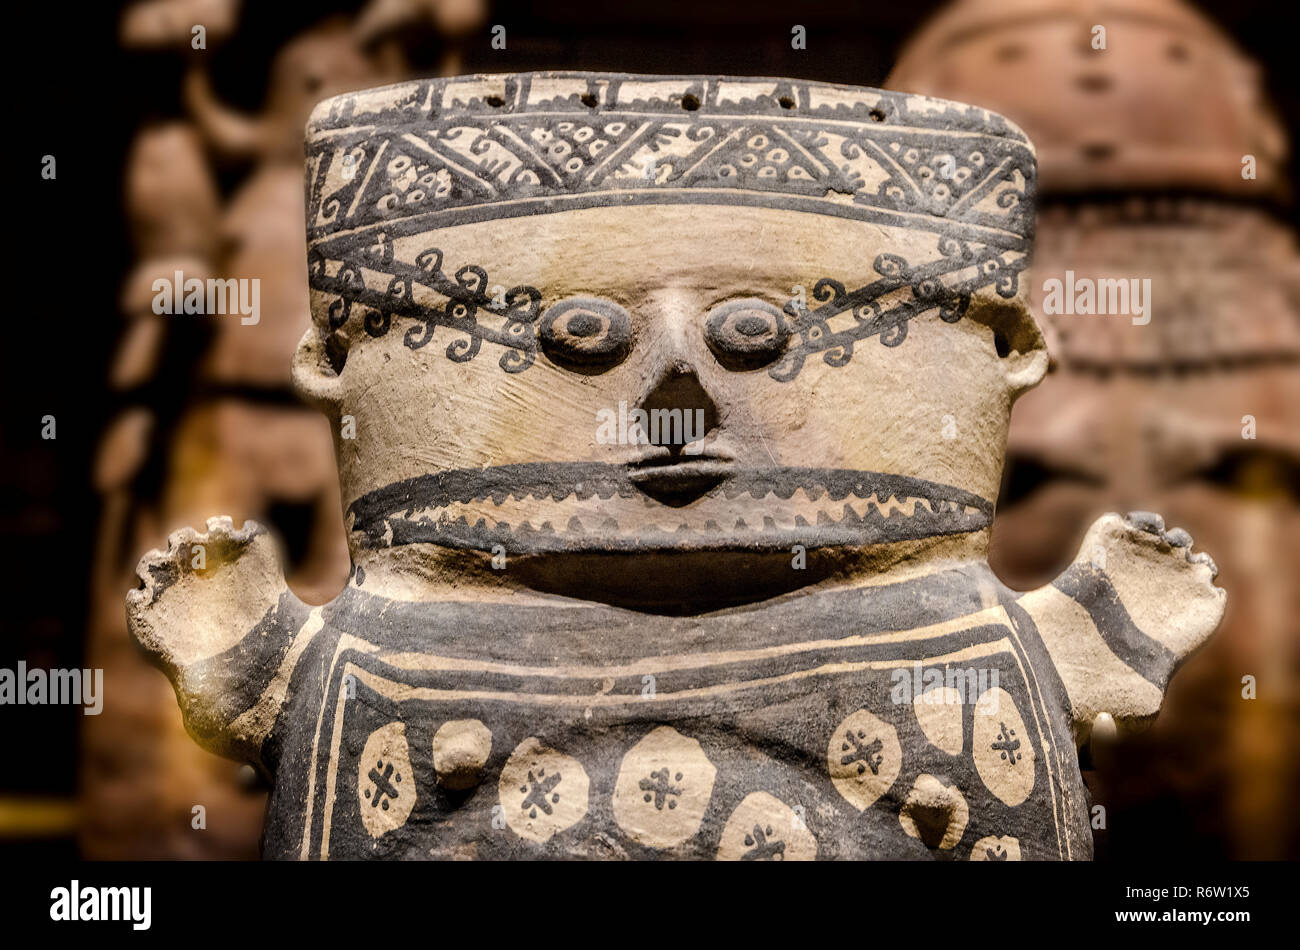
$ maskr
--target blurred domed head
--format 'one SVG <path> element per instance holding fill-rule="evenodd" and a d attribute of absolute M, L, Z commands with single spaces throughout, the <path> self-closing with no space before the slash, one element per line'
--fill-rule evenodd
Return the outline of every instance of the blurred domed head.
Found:
<path fill-rule="evenodd" d="M 1265 101 L 1258 71 L 1212 23 L 1180 0 L 1104 0 L 1087 4 L 1069 0 L 960 0 L 943 9 L 904 49 L 886 84 L 890 88 L 972 102 L 1007 115 L 1025 129 L 1039 151 L 1042 191 L 1166 188 L 1259 195 L 1281 191 L 1286 144 L 1281 127 Z M 1242 178 L 1243 156 L 1255 156 L 1257 179 Z"/>

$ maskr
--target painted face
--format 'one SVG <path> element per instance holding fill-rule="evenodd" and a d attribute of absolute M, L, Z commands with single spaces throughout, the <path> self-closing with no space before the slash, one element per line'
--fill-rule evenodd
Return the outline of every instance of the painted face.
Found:
<path fill-rule="evenodd" d="M 1026 248 L 934 221 L 874 220 L 711 193 L 696 200 L 634 204 L 612 201 L 422 226 L 418 216 L 378 225 L 314 247 L 310 266 L 318 333 L 304 340 L 299 369 L 353 427 L 338 440 L 345 503 L 354 544 L 365 551 L 423 544 L 525 555 L 588 552 L 769 552 L 877 545 L 984 532 L 991 522 L 1010 401 L 1042 373 L 1046 356 L 1019 289 Z M 381 158 L 380 175 L 435 193 L 450 180 L 406 142 Z M 774 135 L 755 134 L 745 143 L 774 163 L 790 157 Z"/>

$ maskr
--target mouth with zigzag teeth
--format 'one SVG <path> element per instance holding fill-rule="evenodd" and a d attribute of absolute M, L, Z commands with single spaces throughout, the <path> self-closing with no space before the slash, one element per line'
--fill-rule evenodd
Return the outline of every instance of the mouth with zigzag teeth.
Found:
<path fill-rule="evenodd" d="M 796 467 L 738 468 L 727 460 L 705 458 L 649 467 L 582 462 L 540 462 L 443 471 L 394 483 L 357 498 L 347 509 L 350 532 L 365 550 L 420 544 L 486 551 L 502 546 L 509 555 L 576 552 L 751 551 L 787 550 L 796 543 L 806 547 L 865 546 L 980 531 L 990 526 L 994 509 L 991 501 L 958 488 L 913 477 L 853 470 Z"/>

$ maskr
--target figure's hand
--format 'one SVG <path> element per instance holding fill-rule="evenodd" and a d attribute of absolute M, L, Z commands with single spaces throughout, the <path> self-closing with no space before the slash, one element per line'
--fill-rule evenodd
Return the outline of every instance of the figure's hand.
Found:
<path fill-rule="evenodd" d="M 1078 743 L 1087 742 L 1092 723 L 1099 714 L 1109 713 L 1122 728 L 1148 724 L 1158 712 L 1170 677 L 1183 660 L 1209 637 L 1222 618 L 1227 594 L 1212 583 L 1218 571 L 1208 554 L 1192 552 L 1192 537 L 1182 529 L 1165 530 L 1162 518 L 1148 512 L 1134 512 L 1124 517 L 1107 513 L 1092 525 L 1073 564 L 1050 585 L 1024 595 L 1018 602 L 1032 617 L 1066 688 Z"/>
<path fill-rule="evenodd" d="M 260 764 L 260 750 L 280 708 L 287 674 L 280 669 L 297 633 L 303 630 L 310 610 L 286 588 L 274 540 L 264 528 L 252 521 L 236 531 L 230 518 L 209 518 L 205 534 L 187 527 L 170 535 L 166 551 L 153 550 L 144 556 L 136 569 L 142 585 L 126 595 L 129 632 L 172 681 L 189 733 L 207 749 L 232 758 Z"/>

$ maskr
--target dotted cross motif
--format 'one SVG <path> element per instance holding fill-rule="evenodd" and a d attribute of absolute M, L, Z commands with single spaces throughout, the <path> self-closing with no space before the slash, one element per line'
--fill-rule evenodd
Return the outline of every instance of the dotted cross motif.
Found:
<path fill-rule="evenodd" d="M 996 847 L 985 847 L 986 859 L 990 861 L 1006 861 L 1010 858 L 1008 854 L 1001 845 L 997 845 Z"/>
<path fill-rule="evenodd" d="M 848 765 L 858 762 L 857 775 L 863 775 L 869 766 L 873 775 L 877 775 L 883 761 L 882 740 L 878 737 L 867 743 L 864 729 L 846 731 L 845 736 L 846 741 L 842 743 L 842 749 L 846 754 L 841 757 L 841 765 Z"/>
<path fill-rule="evenodd" d="M 520 791 L 526 794 L 521 806 L 522 810 L 528 811 L 530 818 L 536 818 L 539 809 L 549 816 L 553 813 L 552 805 L 559 802 L 560 796 L 552 790 L 561 782 L 561 774 L 557 772 L 548 777 L 544 769 L 539 769 L 535 777 L 532 770 L 528 771 L 527 784 L 520 787 Z"/>
<path fill-rule="evenodd" d="M 653 799 L 656 810 L 662 811 L 666 803 L 669 810 L 676 809 L 677 801 L 667 797 L 671 795 L 680 796 L 684 793 L 680 786 L 672 785 L 669 780 L 670 770 L 666 767 L 651 772 L 648 778 L 641 779 L 639 783 L 640 789 L 645 792 L 644 801 L 650 803 Z M 672 779 L 677 782 L 681 782 L 684 774 L 678 771 Z"/>
<path fill-rule="evenodd" d="M 1018 750 L 1020 746 L 1020 740 L 1015 738 L 1015 730 L 1007 727 L 1005 723 L 1000 723 L 1000 731 L 996 740 L 991 745 L 991 749 L 1000 751 L 1000 759 L 1007 761 L 1009 765 L 1013 765 L 1023 757 Z"/>
<path fill-rule="evenodd" d="M 368 777 L 374 784 L 372 788 L 365 790 L 364 794 L 373 807 L 380 807 L 384 810 L 389 810 L 389 800 L 396 800 L 399 792 L 395 785 L 401 782 L 402 778 L 400 773 L 394 774 L 394 765 L 390 762 L 385 766 L 382 760 L 376 760 L 376 766 L 369 771 Z"/>
<path fill-rule="evenodd" d="M 781 840 L 773 840 L 774 830 L 770 825 L 765 827 L 756 824 L 750 833 L 745 836 L 744 843 L 751 849 L 742 854 L 742 860 L 746 861 L 757 860 L 767 860 L 771 861 L 784 860 L 785 842 Z"/>

